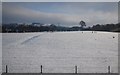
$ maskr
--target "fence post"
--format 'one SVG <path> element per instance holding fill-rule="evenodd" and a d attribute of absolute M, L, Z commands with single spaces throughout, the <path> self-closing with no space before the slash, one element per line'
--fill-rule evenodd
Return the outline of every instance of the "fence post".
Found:
<path fill-rule="evenodd" d="M 42 64 L 41 66 L 41 75 L 42 73 Z"/>
<path fill-rule="evenodd" d="M 108 66 L 108 73 L 110 73 L 110 66 Z"/>
<path fill-rule="evenodd" d="M 77 66 L 75 66 L 75 74 L 77 74 Z"/>
<path fill-rule="evenodd" d="M 8 73 L 8 68 L 6 64 L 6 73 Z"/>

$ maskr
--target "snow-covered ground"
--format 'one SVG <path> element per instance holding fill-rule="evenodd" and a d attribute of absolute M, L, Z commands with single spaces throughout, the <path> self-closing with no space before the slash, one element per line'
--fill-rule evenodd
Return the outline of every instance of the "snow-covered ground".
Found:
<path fill-rule="evenodd" d="M 0 33 L 0 75 L 2 72 L 2 33 Z"/>
<path fill-rule="evenodd" d="M 3 59 L 2 68 L 3 66 L 3 72 L 5 72 L 5 65 L 8 65 L 9 72 L 17 72 L 21 73 L 30 72 L 36 73 L 35 72 L 39 73 L 40 71 L 40 65 L 43 65 L 43 72 L 48 73 L 74 73 L 75 65 L 77 65 L 79 74 L 80 73 L 104 73 L 108 72 L 108 66 L 111 66 L 111 72 L 116 73 L 118 72 L 118 33 L 106 32 L 96 32 L 92 33 L 91 31 L 84 31 L 83 33 L 80 31 L 76 32 L 49 32 L 29 33 L 3 33 L 2 45 L 3 49 L 2 53 Z"/>

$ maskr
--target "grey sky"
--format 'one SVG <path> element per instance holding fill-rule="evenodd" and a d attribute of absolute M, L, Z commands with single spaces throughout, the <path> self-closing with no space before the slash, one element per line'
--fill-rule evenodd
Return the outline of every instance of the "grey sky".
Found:
<path fill-rule="evenodd" d="M 8 3 L 3 3 L 3 23 L 11 23 L 15 22 L 20 23 L 30 23 L 34 22 L 47 23 L 55 23 L 53 24 L 61 23 L 63 25 L 69 26 L 76 25 L 78 24 L 80 20 L 84 20 L 87 24 L 89 26 L 96 24 L 116 23 L 118 22 L 118 3 L 116 2 L 71 2 L 48 2 L 44 3 L 40 2 L 17 2 L 11 3 L 13 2 L 6 2 Z"/>
<path fill-rule="evenodd" d="M 0 1 L 7 2 L 118 2 L 120 0 L 2 0 Z"/>

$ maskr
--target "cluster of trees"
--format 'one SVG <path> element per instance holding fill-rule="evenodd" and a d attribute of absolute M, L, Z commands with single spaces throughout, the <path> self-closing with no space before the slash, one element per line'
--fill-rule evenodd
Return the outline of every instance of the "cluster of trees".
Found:
<path fill-rule="evenodd" d="M 93 27 L 89 27 L 83 28 L 87 25 L 86 24 L 84 21 L 80 21 L 79 24 L 81 26 L 79 26 L 68 27 L 58 26 L 54 24 L 48 25 L 50 26 L 45 26 L 42 24 L 41 24 L 38 26 L 31 24 L 32 25 L 18 24 L 17 23 L 11 24 L 3 24 L 2 27 L 2 31 L 3 33 L 10 32 L 38 32 L 51 31 L 51 32 L 56 31 L 81 31 L 79 30 L 84 31 L 105 31 L 116 32 L 120 32 L 120 23 L 116 24 L 109 24 L 101 25 L 99 24 L 91 26 Z"/>
<path fill-rule="evenodd" d="M 15 25 L 11 24 L 13 25 L 5 24 L 2 26 L 2 31 L 3 33 L 8 32 L 41 32 L 48 31 L 46 32 L 51 31 L 51 32 L 56 31 L 71 31 L 71 28 L 67 27 L 59 26 L 55 26 L 57 25 L 52 24 L 49 26 L 45 26 L 41 25 L 39 26 L 29 25 L 25 25 L 23 24 L 19 25 L 15 24 L 17 25 L 13 24 Z"/>
<path fill-rule="evenodd" d="M 98 24 L 93 26 L 91 29 L 91 30 L 96 31 L 105 31 L 116 32 L 120 32 L 120 23 L 116 24 L 110 24 L 102 25 Z"/>

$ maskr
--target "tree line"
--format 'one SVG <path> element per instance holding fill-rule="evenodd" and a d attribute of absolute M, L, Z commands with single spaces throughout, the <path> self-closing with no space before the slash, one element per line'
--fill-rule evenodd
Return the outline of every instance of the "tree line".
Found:
<path fill-rule="evenodd" d="M 39 27 L 37 24 L 37 26 L 33 24 L 28 25 L 24 24 L 19 24 L 15 23 L 5 24 L 2 25 L 2 31 L 3 33 L 7 33 L 18 32 L 18 33 L 23 32 L 42 32 L 47 31 L 47 32 L 62 31 L 103 31 L 116 32 L 120 32 L 120 23 L 114 24 L 109 24 L 99 25 L 101 24 L 94 25 L 91 27 L 86 27 L 85 28 L 86 24 L 84 21 L 80 21 L 80 26 L 66 27 L 62 26 L 58 26 L 54 24 L 52 24 L 48 26 L 44 26 L 44 24 L 40 24 L 39 22 Z"/>

